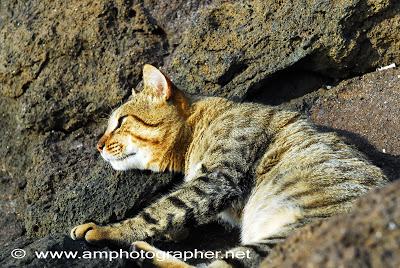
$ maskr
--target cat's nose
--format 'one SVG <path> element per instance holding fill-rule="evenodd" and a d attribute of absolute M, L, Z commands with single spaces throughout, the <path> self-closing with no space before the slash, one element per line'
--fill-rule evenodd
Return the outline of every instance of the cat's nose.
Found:
<path fill-rule="evenodd" d="M 108 137 L 106 136 L 108 135 L 103 135 L 100 139 L 97 144 L 97 150 L 101 153 L 103 149 L 105 146 L 106 141 Z"/>
<path fill-rule="evenodd" d="M 99 152 L 103 152 L 102 151 L 105 145 L 105 142 L 101 139 L 97 144 L 97 149 Z"/>

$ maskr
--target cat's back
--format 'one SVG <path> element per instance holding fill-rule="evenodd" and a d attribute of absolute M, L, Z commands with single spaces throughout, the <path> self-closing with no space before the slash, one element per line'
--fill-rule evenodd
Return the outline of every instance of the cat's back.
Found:
<path fill-rule="evenodd" d="M 206 98 L 197 104 L 205 109 L 198 120 L 204 120 L 195 134 L 189 155 L 191 156 L 187 166 L 188 170 L 199 163 L 213 167 L 219 163 L 225 163 L 230 162 L 235 167 L 248 172 L 254 171 L 254 175 L 258 180 L 266 178 L 290 185 L 291 180 L 301 180 L 306 184 L 312 182 L 317 185 L 339 184 L 345 182 L 340 187 L 357 188 L 361 191 L 367 190 L 375 185 L 382 185 L 386 179 L 381 170 L 369 162 L 364 155 L 352 147 L 346 144 L 334 133 L 324 133 L 317 130 L 313 124 L 302 115 L 293 111 L 283 110 L 270 106 L 252 103 L 236 103 L 220 98 Z"/>
<path fill-rule="evenodd" d="M 375 166 L 360 152 L 354 147 L 345 143 L 336 133 L 319 131 L 308 119 L 300 116 L 288 124 L 276 127 L 275 133 L 272 142 L 269 144 L 263 157 L 259 164 L 257 171 L 259 175 L 263 173 L 278 174 L 286 174 L 287 178 L 291 172 L 293 177 L 302 178 L 315 181 L 315 184 L 329 182 L 333 184 L 345 181 L 353 182 L 367 187 L 381 184 L 386 179 L 381 170 Z M 316 176 L 321 179 L 315 180 Z"/>

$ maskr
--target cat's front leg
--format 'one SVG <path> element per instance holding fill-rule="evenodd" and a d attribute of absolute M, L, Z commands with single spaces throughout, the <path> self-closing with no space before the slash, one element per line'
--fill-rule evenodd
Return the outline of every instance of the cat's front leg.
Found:
<path fill-rule="evenodd" d="M 128 245 L 136 241 L 145 239 L 151 237 L 162 236 L 184 226 L 193 226 L 209 222 L 215 218 L 217 214 L 227 207 L 234 201 L 241 197 L 240 187 L 235 182 L 236 178 L 224 172 L 212 172 L 212 173 L 199 177 L 182 185 L 179 189 L 164 197 L 148 207 L 137 216 L 133 218 L 114 224 L 106 226 L 99 226 L 92 223 L 80 225 L 74 228 L 71 232 L 72 239 L 85 239 L 87 242 L 96 244 L 107 243 L 112 243 L 122 245 Z"/>

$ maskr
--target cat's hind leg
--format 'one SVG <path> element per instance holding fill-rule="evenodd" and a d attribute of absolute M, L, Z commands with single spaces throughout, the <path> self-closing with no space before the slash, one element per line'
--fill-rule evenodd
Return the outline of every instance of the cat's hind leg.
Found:
<path fill-rule="evenodd" d="M 271 195 L 271 192 L 267 185 L 260 188 L 253 192 L 245 206 L 243 213 L 241 229 L 241 245 L 227 251 L 222 258 L 211 263 L 208 267 L 212 268 L 233 267 L 258 267 L 260 263 L 270 252 L 275 245 L 284 241 L 289 234 L 294 230 L 302 226 L 308 222 L 304 217 L 302 210 L 297 204 L 287 198 L 283 195 Z"/>

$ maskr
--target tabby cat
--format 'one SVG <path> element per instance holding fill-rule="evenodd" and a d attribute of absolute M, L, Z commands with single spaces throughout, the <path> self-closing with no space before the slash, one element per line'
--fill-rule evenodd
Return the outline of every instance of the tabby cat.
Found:
<path fill-rule="evenodd" d="M 274 245 L 284 240 L 290 233 L 313 220 L 348 211 L 355 199 L 372 188 L 383 185 L 387 180 L 380 169 L 374 166 L 359 152 L 344 143 L 333 133 L 321 133 L 301 114 L 291 111 L 282 111 L 273 107 L 250 103 L 236 103 L 223 98 L 208 97 L 192 101 L 174 87 L 170 80 L 156 68 L 146 64 L 143 69 L 144 89 L 112 113 L 107 129 L 97 145 L 102 157 L 116 170 L 145 169 L 157 172 L 169 171 L 185 173 L 184 182 L 176 189 L 145 209 L 135 217 L 121 222 L 104 226 L 89 223 L 77 226 L 71 232 L 72 239 L 84 239 L 90 243 L 116 243 L 120 245 L 127 245 L 150 237 L 157 237 L 176 232 L 183 226 L 194 226 L 220 219 L 241 229 L 241 244 L 230 250 L 223 256 L 211 262 L 207 267 L 256 267 Z M 182 261 L 172 257 L 165 260 L 155 259 L 154 263 L 160 267 L 192 267 Z M 154 252 L 158 250 L 144 242 L 136 242 L 136 248 Z M 235 251 L 249 252 L 250 258 L 233 258 Z"/>

